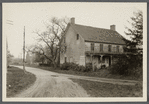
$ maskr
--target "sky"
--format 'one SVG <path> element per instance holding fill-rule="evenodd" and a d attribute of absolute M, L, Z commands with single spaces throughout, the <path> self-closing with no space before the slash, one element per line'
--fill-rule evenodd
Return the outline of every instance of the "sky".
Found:
<path fill-rule="evenodd" d="M 128 22 L 133 15 L 133 12 L 137 10 L 142 10 L 144 14 L 145 8 L 146 7 L 145 3 L 105 3 L 95 2 L 97 3 L 89 2 L 42 2 L 39 3 L 37 2 L 35 3 L 3 3 L 2 5 L 3 17 L 3 35 L 7 36 L 8 45 L 8 49 L 9 49 L 11 54 L 16 58 L 22 56 L 23 51 L 22 46 L 23 48 L 23 37 L 24 27 L 25 25 L 25 30 L 26 38 L 25 36 L 26 42 L 26 46 L 28 46 L 36 43 L 35 38 L 38 36 L 32 32 L 36 30 L 44 31 L 45 29 L 45 23 L 48 23 L 51 18 L 53 17 L 62 18 L 67 17 L 69 18 L 74 17 L 75 19 L 75 23 L 78 24 L 101 28 L 110 29 L 110 25 L 116 25 L 116 31 L 122 35 L 123 36 L 127 38 L 125 34 L 124 35 L 124 31 L 126 31 L 125 26 L 130 27 L 130 25 Z M 8 20 L 11 20 L 13 25 L 8 24 Z"/>

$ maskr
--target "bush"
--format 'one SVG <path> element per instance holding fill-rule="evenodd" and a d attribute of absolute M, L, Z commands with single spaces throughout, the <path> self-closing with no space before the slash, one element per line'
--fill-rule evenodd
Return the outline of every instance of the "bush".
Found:
<path fill-rule="evenodd" d="M 124 56 L 118 57 L 118 61 L 113 65 L 112 65 L 110 70 L 111 74 L 127 75 L 138 76 L 140 76 L 142 72 L 142 69 L 141 71 L 142 68 L 137 68 L 142 66 L 141 65 L 140 63 L 141 63 L 140 59 L 137 58 L 139 57 L 134 55 L 130 55 L 128 56 Z"/>
<path fill-rule="evenodd" d="M 86 72 L 86 67 L 81 65 L 80 67 L 79 65 L 79 71 L 84 72 Z"/>
<path fill-rule="evenodd" d="M 39 66 L 51 66 L 51 64 L 45 64 L 39 63 Z"/>
<path fill-rule="evenodd" d="M 69 69 L 72 70 L 77 70 L 79 66 L 78 64 L 73 63 L 69 63 Z"/>
<path fill-rule="evenodd" d="M 86 66 L 86 70 L 87 72 L 92 70 L 92 63 L 87 63 Z"/>
<path fill-rule="evenodd" d="M 82 65 L 80 65 L 73 63 L 63 63 L 60 67 L 61 70 L 72 70 L 82 72 L 87 72 L 91 70 L 92 68 L 93 67 L 89 64 L 88 63 L 86 67 Z"/>
<path fill-rule="evenodd" d="M 69 66 L 70 67 L 69 63 L 65 63 L 61 65 L 60 68 L 62 70 L 69 70 Z"/>
<path fill-rule="evenodd" d="M 97 66 L 94 66 L 94 71 L 98 71 L 98 70 Z"/>
<path fill-rule="evenodd" d="M 101 69 L 106 68 L 106 65 L 103 65 L 102 64 Z"/>
<path fill-rule="evenodd" d="M 85 69 L 86 67 L 86 72 L 91 71 L 93 70 L 92 65 L 92 63 L 87 63 Z M 94 71 L 97 71 L 98 69 L 96 65 L 94 67 Z"/>

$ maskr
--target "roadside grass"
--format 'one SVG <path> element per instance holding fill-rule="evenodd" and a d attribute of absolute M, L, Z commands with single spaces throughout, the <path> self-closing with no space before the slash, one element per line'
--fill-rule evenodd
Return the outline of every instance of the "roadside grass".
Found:
<path fill-rule="evenodd" d="M 121 75 L 115 75 L 111 74 L 109 70 L 111 69 L 106 68 L 95 71 L 84 72 L 71 70 L 62 70 L 59 68 L 54 69 L 53 67 L 44 66 L 34 65 L 25 65 L 29 67 L 40 68 L 41 69 L 50 71 L 64 74 L 69 74 L 73 75 L 86 76 L 94 77 L 105 78 L 119 79 L 130 80 L 135 80 L 142 81 L 143 79 L 141 74 L 140 77 L 129 76 Z"/>
<path fill-rule="evenodd" d="M 90 96 L 91 97 L 141 97 L 143 96 L 142 91 L 142 84 L 140 83 L 134 86 L 128 85 L 123 85 L 111 84 L 98 82 L 90 81 L 79 79 L 74 79 L 70 78 L 73 82 L 77 83 L 85 89 Z"/>
<path fill-rule="evenodd" d="M 26 72 L 26 75 L 23 70 L 15 67 L 9 67 L 11 68 L 7 68 L 7 86 L 6 84 L 7 88 L 6 86 L 7 93 L 7 97 L 11 97 L 16 96 L 14 95 L 20 92 L 24 89 L 28 87 L 35 82 L 36 78 L 35 75 L 32 74 L 28 72 Z"/>

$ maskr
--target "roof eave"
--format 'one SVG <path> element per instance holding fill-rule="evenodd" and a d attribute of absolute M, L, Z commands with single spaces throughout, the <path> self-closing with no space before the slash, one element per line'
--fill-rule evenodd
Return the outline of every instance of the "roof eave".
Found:
<path fill-rule="evenodd" d="M 95 41 L 85 40 L 85 42 L 89 42 L 100 43 L 112 44 L 121 45 L 127 45 L 124 43 L 117 43 L 107 42 L 103 42 Z"/>

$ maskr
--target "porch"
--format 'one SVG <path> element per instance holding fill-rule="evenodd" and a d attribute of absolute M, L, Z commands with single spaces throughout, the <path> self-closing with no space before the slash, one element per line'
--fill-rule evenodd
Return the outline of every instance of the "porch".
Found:
<path fill-rule="evenodd" d="M 93 65 L 94 66 L 98 68 L 99 69 L 102 67 L 107 67 L 111 65 L 113 60 L 112 57 L 112 55 L 86 55 L 86 63 L 92 63 Z"/>

